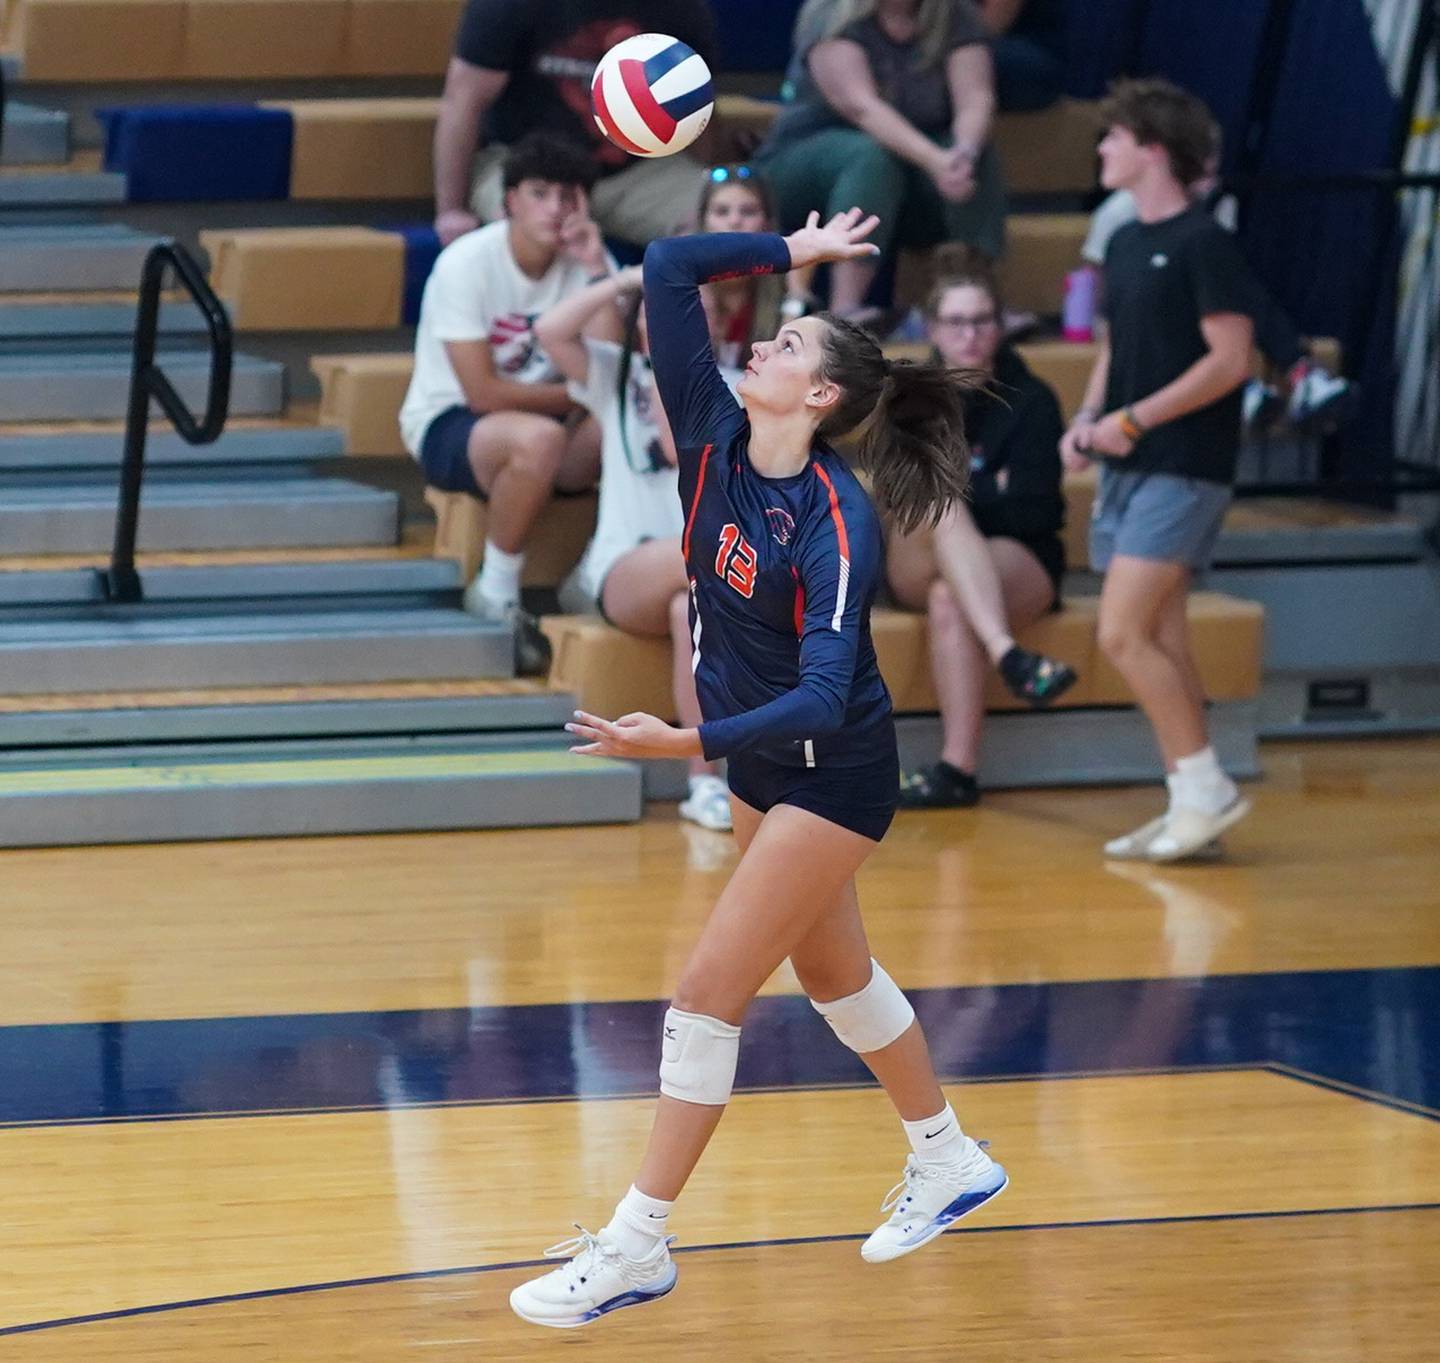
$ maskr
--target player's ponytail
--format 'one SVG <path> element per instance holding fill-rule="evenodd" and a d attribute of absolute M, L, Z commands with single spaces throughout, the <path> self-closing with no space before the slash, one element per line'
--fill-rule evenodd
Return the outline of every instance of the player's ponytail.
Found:
<path fill-rule="evenodd" d="M 936 364 L 887 360 L 874 338 L 848 321 L 826 314 L 819 377 L 840 387 L 841 397 L 820 428 L 822 436 L 840 436 L 867 422 L 858 442 L 858 462 L 871 476 L 877 498 L 894 517 L 899 530 L 906 533 L 937 522 L 945 511 L 964 496 L 969 481 L 969 450 L 964 431 L 965 393 L 980 384 L 982 376 Z"/>

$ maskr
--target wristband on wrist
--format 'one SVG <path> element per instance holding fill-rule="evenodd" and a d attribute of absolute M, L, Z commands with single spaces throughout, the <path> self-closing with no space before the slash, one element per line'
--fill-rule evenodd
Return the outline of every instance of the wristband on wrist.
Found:
<path fill-rule="evenodd" d="M 1146 432 L 1147 428 L 1140 423 L 1135 414 L 1133 406 L 1126 406 L 1119 414 L 1119 423 L 1124 434 L 1132 443 L 1138 441 Z"/>
<path fill-rule="evenodd" d="M 1097 408 L 1085 407 L 1076 412 L 1071 424 L 1089 423 L 1093 424 L 1101 414 Z"/>

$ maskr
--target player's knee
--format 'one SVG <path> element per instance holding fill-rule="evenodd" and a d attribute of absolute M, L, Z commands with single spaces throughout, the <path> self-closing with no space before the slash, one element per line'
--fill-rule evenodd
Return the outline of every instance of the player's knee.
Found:
<path fill-rule="evenodd" d="M 696 1104 L 722 1106 L 728 1102 L 733 1088 L 741 1027 L 704 1014 L 684 1011 L 671 1006 L 664 1018 L 661 1062 L 659 1072 L 661 1093 L 672 1098 Z"/>
<path fill-rule="evenodd" d="M 944 627 L 953 627 L 959 623 L 960 616 L 959 607 L 952 590 L 943 578 L 937 578 L 929 584 L 926 595 L 927 610 L 934 624 Z"/>
<path fill-rule="evenodd" d="M 870 980 L 863 989 L 846 997 L 826 1002 L 812 1000 L 812 1004 L 830 1026 L 840 1041 L 853 1051 L 863 1054 L 882 1049 L 896 1041 L 913 1023 L 915 1016 L 913 1008 L 904 994 L 880 964 L 872 958 Z"/>
<path fill-rule="evenodd" d="M 1142 635 L 1135 622 L 1117 613 L 1101 615 L 1097 628 L 1097 643 L 1105 656 L 1118 664 L 1130 655 L 1142 641 Z"/>
<path fill-rule="evenodd" d="M 544 418 L 536 418 L 533 424 L 528 424 L 516 438 L 511 464 L 529 476 L 553 482 L 564 456 L 566 447 L 564 428 L 557 423 Z"/>

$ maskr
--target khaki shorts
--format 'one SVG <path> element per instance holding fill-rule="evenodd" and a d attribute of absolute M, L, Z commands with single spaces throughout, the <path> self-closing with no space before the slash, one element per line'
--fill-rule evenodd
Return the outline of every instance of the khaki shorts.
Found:
<path fill-rule="evenodd" d="M 704 168 L 691 157 L 683 154 L 650 160 L 638 159 L 620 171 L 599 181 L 591 193 L 591 212 L 604 233 L 639 245 L 692 228 L 703 182 Z M 472 184 L 471 208 L 485 223 L 504 217 L 503 162 L 507 148 L 490 144 L 477 157 Z"/>

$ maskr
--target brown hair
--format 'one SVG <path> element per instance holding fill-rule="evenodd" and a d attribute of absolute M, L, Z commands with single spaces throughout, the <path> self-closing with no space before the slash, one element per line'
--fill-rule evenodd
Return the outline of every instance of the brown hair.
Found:
<path fill-rule="evenodd" d="M 841 398 L 819 429 L 824 437 L 838 437 L 866 423 L 858 443 L 858 464 L 872 476 L 877 496 L 894 517 L 902 534 L 937 523 L 945 511 L 964 496 L 968 484 L 969 450 L 964 431 L 965 393 L 976 385 L 977 376 L 934 363 L 891 362 L 871 335 L 845 320 L 826 313 L 819 318 L 824 324 L 819 377 L 840 387 Z"/>
<path fill-rule="evenodd" d="M 773 193 L 768 182 L 763 174 L 749 166 L 735 163 L 717 165 L 705 173 L 696 213 L 697 230 L 703 231 L 704 219 L 714 195 L 724 188 L 737 186 L 748 191 L 760 205 L 768 224 L 772 227 L 776 221 Z"/>
<path fill-rule="evenodd" d="M 939 272 L 926 298 L 923 308 L 924 316 L 932 322 L 938 317 L 945 295 L 955 288 L 973 287 L 984 291 L 991 299 L 998 316 L 1004 312 L 1004 301 L 991 264 L 988 258 L 973 250 L 961 249 L 950 251 L 943 247 L 934 254 Z"/>
<path fill-rule="evenodd" d="M 1157 79 L 1114 81 L 1099 110 L 1105 127 L 1120 126 L 1131 132 L 1142 146 L 1158 145 L 1165 149 L 1173 175 L 1182 185 L 1189 186 L 1206 174 L 1207 164 L 1216 153 L 1221 139 L 1218 125 L 1204 102 L 1168 81 Z"/>

